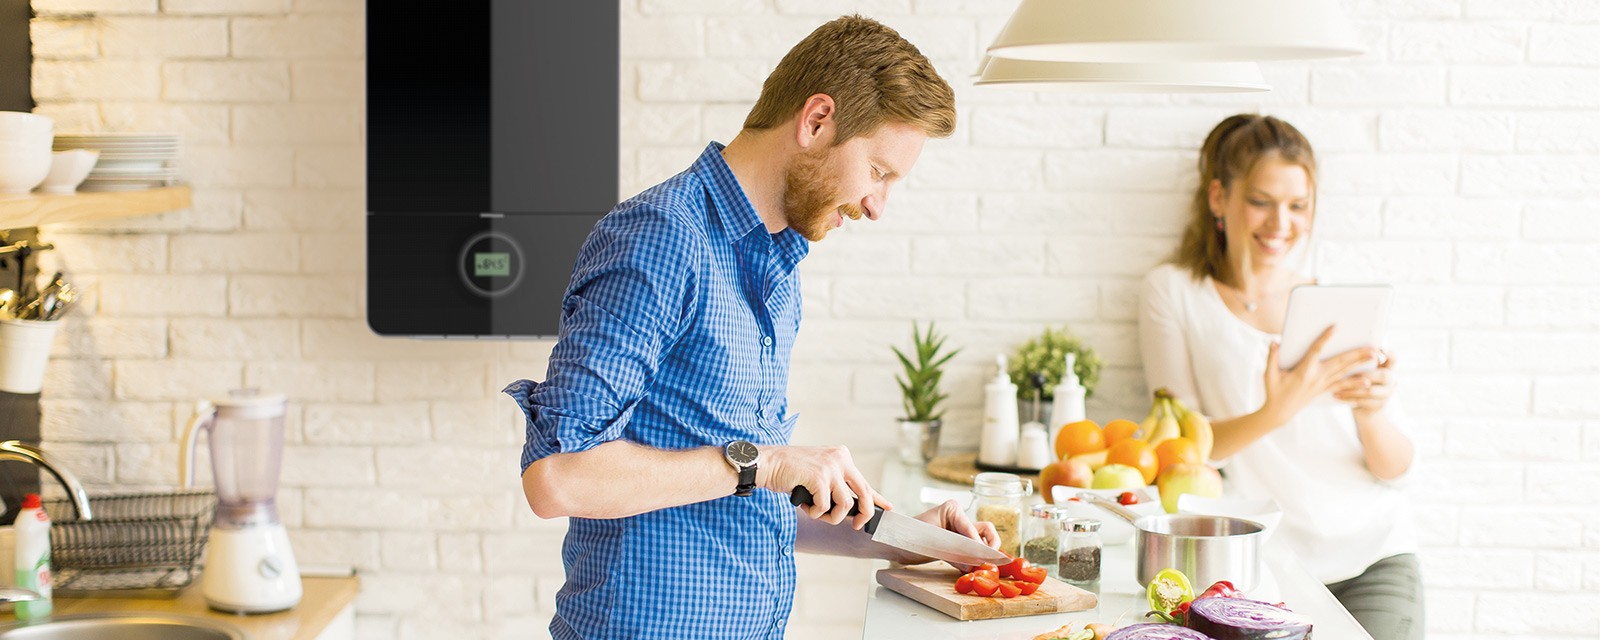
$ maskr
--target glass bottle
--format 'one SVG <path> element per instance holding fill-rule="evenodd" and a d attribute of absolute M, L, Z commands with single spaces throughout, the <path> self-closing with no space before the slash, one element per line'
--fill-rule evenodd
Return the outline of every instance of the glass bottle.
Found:
<path fill-rule="evenodd" d="M 1039 504 L 1032 507 L 1022 540 L 1022 556 L 1032 565 L 1046 568 L 1049 576 L 1059 578 L 1058 563 L 1058 551 L 1059 523 L 1071 517 L 1066 507 L 1049 504 Z"/>
<path fill-rule="evenodd" d="M 1001 542 L 1000 551 L 1016 558 L 1020 553 L 1020 539 L 1022 531 L 1025 498 L 1031 493 L 1031 481 L 1010 473 L 984 472 L 976 475 L 974 479 L 975 509 L 974 520 L 993 523 Z"/>
<path fill-rule="evenodd" d="M 1060 579 L 1072 585 L 1098 595 L 1100 590 L 1102 543 L 1099 535 L 1100 521 L 1086 518 L 1070 518 L 1058 522 L 1058 571 Z"/>

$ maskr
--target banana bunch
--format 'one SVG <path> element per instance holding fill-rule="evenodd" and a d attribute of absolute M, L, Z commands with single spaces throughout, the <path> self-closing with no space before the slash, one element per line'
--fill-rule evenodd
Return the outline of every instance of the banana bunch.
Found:
<path fill-rule="evenodd" d="M 1141 424 L 1139 433 L 1152 447 L 1165 440 L 1181 436 L 1187 438 L 1195 443 L 1202 460 L 1208 460 L 1213 446 L 1213 437 L 1210 423 L 1204 416 L 1187 408 L 1172 394 L 1165 388 L 1159 388 L 1153 392 L 1153 400 L 1151 412 Z"/>

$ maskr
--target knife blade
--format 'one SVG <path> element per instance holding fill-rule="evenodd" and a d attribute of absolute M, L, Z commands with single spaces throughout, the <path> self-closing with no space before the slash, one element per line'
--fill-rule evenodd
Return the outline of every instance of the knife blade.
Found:
<path fill-rule="evenodd" d="M 1012 559 L 1004 553 L 989 547 L 982 542 L 900 513 L 875 507 L 875 514 L 863 529 L 877 542 L 910 552 L 959 565 L 975 565 L 985 563 L 1003 564 Z M 797 486 L 791 493 L 791 503 L 797 506 L 813 505 L 813 496 L 805 486 Z M 859 503 L 852 505 L 849 515 L 860 514 Z"/>

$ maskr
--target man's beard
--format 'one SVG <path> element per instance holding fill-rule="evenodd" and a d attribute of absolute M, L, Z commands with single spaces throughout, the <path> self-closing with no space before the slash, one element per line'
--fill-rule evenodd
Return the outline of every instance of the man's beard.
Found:
<path fill-rule="evenodd" d="M 797 155 L 784 170 L 785 182 L 782 200 L 783 213 L 788 226 L 812 242 L 821 240 L 833 227 L 832 215 L 839 211 L 853 220 L 861 219 L 863 213 L 858 206 L 848 204 L 837 206 L 833 204 L 839 200 L 839 191 L 824 175 L 825 168 L 837 155 L 831 150 L 826 151 L 806 152 Z"/>

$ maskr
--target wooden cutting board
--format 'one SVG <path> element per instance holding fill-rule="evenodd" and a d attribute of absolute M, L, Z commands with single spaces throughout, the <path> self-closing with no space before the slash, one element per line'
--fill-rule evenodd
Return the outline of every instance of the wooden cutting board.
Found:
<path fill-rule="evenodd" d="M 1088 610 L 1097 606 L 1097 595 L 1050 577 L 1034 594 L 1006 599 L 998 596 L 988 597 L 957 593 L 954 589 L 954 582 L 961 574 L 955 569 L 941 563 L 931 563 L 926 565 L 878 570 L 876 576 L 877 582 L 887 588 L 960 620 L 979 620 Z"/>

